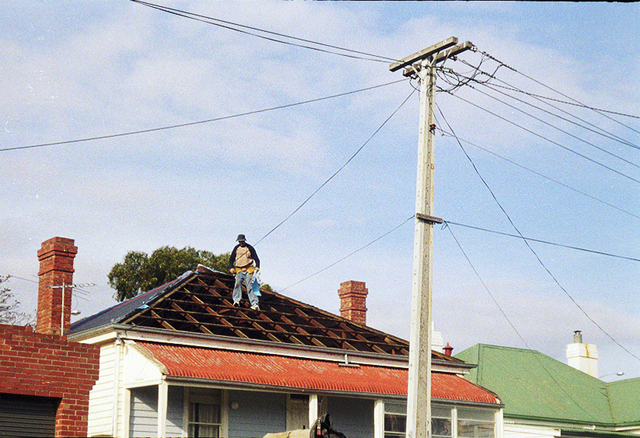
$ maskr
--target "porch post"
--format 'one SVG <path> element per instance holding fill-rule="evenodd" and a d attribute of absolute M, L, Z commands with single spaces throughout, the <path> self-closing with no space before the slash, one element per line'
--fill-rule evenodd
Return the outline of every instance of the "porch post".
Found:
<path fill-rule="evenodd" d="M 309 397 L 309 427 L 311 428 L 319 416 L 319 398 L 317 394 L 311 394 Z"/>
<path fill-rule="evenodd" d="M 165 437 L 166 435 L 167 410 L 168 408 L 168 386 L 167 381 L 163 380 L 158 386 L 158 418 L 157 431 L 158 437 Z"/>
<path fill-rule="evenodd" d="M 383 400 L 377 399 L 379 400 L 375 400 L 374 407 L 374 438 L 384 438 L 384 416 L 385 406 Z"/>

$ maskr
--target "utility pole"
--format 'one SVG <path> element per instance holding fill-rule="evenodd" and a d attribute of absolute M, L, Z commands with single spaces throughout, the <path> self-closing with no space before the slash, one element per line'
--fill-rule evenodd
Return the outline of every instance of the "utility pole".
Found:
<path fill-rule="evenodd" d="M 444 221 L 433 216 L 434 188 L 434 169 L 435 95 L 436 65 L 444 60 L 474 47 L 469 41 L 459 44 L 457 38 L 451 37 L 446 40 L 415 53 L 389 66 L 391 73 L 404 68 L 403 75 L 420 78 L 420 111 L 415 221 L 414 226 L 414 254 L 411 311 L 410 344 L 406 433 L 406 438 L 431 438 L 431 350 L 433 247 L 433 225 Z"/>

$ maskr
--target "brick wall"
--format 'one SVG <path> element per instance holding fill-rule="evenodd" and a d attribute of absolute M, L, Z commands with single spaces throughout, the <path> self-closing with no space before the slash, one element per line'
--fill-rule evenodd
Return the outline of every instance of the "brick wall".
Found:
<path fill-rule="evenodd" d="M 37 254 L 40 263 L 37 320 L 37 331 L 46 334 L 62 334 L 68 330 L 70 325 L 70 316 L 72 297 L 72 288 L 74 268 L 73 263 L 78 250 L 74 244 L 74 240 L 60 237 L 54 237 L 42 243 L 41 247 Z"/>
<path fill-rule="evenodd" d="M 365 286 L 365 282 L 351 281 L 340 283 L 340 288 L 338 292 L 340 299 L 340 310 L 341 316 L 361 324 L 366 325 L 366 314 L 367 310 L 366 305 L 366 297 L 368 294 L 368 290 Z"/>
<path fill-rule="evenodd" d="M 59 398 L 60 402 L 56 417 L 56 437 L 78 437 L 87 436 L 89 393 L 98 377 L 99 367 L 99 346 L 70 342 L 64 337 L 33 332 L 30 327 L 0 325 L 0 393 Z"/>

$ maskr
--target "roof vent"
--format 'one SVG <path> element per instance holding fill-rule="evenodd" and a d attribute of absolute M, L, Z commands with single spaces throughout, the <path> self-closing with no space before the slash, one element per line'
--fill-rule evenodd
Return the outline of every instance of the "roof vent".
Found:
<path fill-rule="evenodd" d="M 575 330 L 574 333 L 574 343 L 582 343 L 582 335 L 580 330 Z"/>

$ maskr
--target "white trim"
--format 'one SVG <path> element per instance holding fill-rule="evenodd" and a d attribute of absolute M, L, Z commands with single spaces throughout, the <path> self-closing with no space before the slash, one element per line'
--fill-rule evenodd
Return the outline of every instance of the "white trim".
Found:
<path fill-rule="evenodd" d="M 120 366 L 122 358 L 123 347 L 123 343 L 118 337 L 114 343 L 114 356 L 113 383 L 112 428 L 112 436 L 118 436 L 118 411 L 119 405 L 120 383 Z"/>
<path fill-rule="evenodd" d="M 123 415 L 122 434 L 123 437 L 130 437 L 131 405 L 131 390 L 127 389 L 124 389 Z M 117 434 L 113 436 L 118 436 Z"/>
<path fill-rule="evenodd" d="M 311 428 L 316 420 L 319 416 L 320 406 L 320 402 L 318 394 L 309 394 L 309 427 Z"/>
<path fill-rule="evenodd" d="M 374 403 L 374 438 L 384 438 L 384 434 L 385 406 L 384 400 L 380 399 L 376 399 Z"/>
<path fill-rule="evenodd" d="M 168 408 L 168 386 L 167 382 L 163 380 L 158 386 L 158 413 L 157 436 L 160 437 L 165 437 L 166 435 L 167 412 Z"/>

